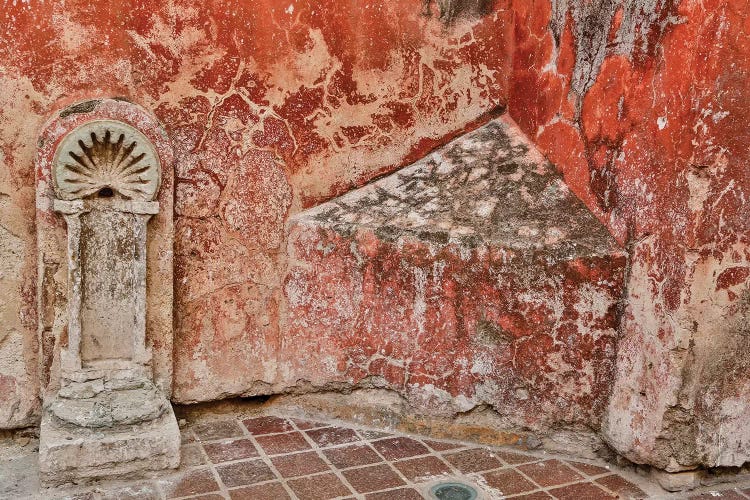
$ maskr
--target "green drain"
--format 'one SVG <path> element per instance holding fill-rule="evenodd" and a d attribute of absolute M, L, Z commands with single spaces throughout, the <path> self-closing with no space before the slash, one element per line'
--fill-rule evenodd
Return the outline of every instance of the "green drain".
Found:
<path fill-rule="evenodd" d="M 465 484 L 456 482 L 452 482 L 448 483 L 442 483 L 434 486 L 429 490 L 434 499 L 441 500 L 475 500 L 477 497 L 477 493 L 475 489 Z"/>

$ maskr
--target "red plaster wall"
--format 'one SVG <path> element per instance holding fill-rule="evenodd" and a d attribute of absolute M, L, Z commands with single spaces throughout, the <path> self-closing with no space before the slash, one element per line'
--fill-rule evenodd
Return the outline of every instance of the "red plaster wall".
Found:
<path fill-rule="evenodd" d="M 176 151 L 176 400 L 193 401 L 274 390 L 279 334 L 279 289 L 285 271 L 284 222 L 290 214 L 408 162 L 454 134 L 485 119 L 508 100 L 513 117 L 561 168 L 570 186 L 631 251 L 629 303 L 624 319 L 617 379 L 604 430 L 611 443 L 630 458 L 674 469 L 702 464 L 735 465 L 750 458 L 748 304 L 750 193 L 747 81 L 750 74 L 748 0 L 617 0 L 514 0 L 515 35 L 509 1 L 497 0 L 489 15 L 444 26 L 438 19 L 422 16 L 422 2 L 338 2 L 212 1 L 200 3 L 173 0 L 110 2 L 72 0 L 64 2 L 4 2 L 0 15 L 0 309 L 5 328 L 0 333 L 0 427 L 28 426 L 36 418 L 35 245 L 33 219 L 33 158 L 37 134 L 52 110 L 82 99 L 120 94 L 154 111 L 167 129 Z"/>
<path fill-rule="evenodd" d="M 750 459 L 750 298 L 750 126 L 750 17 L 750 2 L 743 0 L 682 0 L 598 2 L 582 0 L 518 0 L 514 2 L 516 43 L 509 106 L 510 114 L 560 168 L 572 189 L 629 249 L 631 262 L 627 309 L 624 315 L 618 357 L 618 372 L 604 428 L 606 440 L 630 459 L 676 470 L 702 465 L 739 465 Z"/>
<path fill-rule="evenodd" d="M 490 406 L 505 430 L 528 429 L 546 436 L 557 431 L 598 431 L 610 390 L 616 341 L 616 309 L 623 280 L 624 256 L 615 255 L 556 258 L 548 248 L 519 253 L 496 242 L 484 243 L 471 250 L 452 244 L 436 247 L 407 234 L 395 242 L 382 241 L 370 228 L 360 228 L 345 236 L 310 223 L 292 226 L 290 252 L 299 261 L 290 270 L 287 287 L 290 309 L 280 364 L 286 376 L 321 388 L 333 382 L 386 388 L 398 393 L 417 413 L 452 417 Z"/>
<path fill-rule="evenodd" d="M 28 2 L 5 1 L 0 12 L 0 230 L 0 249 L 11 264 L 0 269 L 0 312 L 15 322 L 0 333 L 0 428 L 32 424 L 37 414 L 37 343 L 35 310 L 36 255 L 33 221 L 33 160 L 36 137 L 52 111 L 83 99 L 120 95 L 153 111 L 166 128 L 176 152 L 175 277 L 175 400 L 187 402 L 269 392 L 277 377 L 275 360 L 280 343 L 279 292 L 285 269 L 284 223 L 289 215 L 411 161 L 456 134 L 499 113 L 507 99 L 513 39 L 510 2 L 499 0 L 483 17 L 462 17 L 447 25 L 438 18 L 438 7 L 427 2 L 266 0 L 189 2 L 180 0 Z"/>

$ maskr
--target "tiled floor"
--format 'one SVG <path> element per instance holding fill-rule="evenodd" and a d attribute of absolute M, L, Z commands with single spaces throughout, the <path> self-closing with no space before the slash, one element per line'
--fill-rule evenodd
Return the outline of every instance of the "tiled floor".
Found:
<path fill-rule="evenodd" d="M 161 478 L 129 483 L 112 483 L 73 491 L 41 490 L 33 498 L 83 500 L 108 499 L 172 499 L 185 498 L 207 500 L 281 500 L 285 499 L 318 500 L 334 499 L 401 500 L 429 498 L 430 487 L 442 482 L 459 481 L 472 485 L 483 499 L 509 498 L 530 500 L 555 498 L 576 500 L 618 498 L 643 498 L 649 496 L 637 485 L 605 466 L 511 450 L 429 439 L 298 419 L 265 416 L 243 419 L 225 416 L 191 425 L 183 429 L 182 465 L 178 472 Z M 750 498 L 750 491 L 733 490 L 693 498 Z"/>

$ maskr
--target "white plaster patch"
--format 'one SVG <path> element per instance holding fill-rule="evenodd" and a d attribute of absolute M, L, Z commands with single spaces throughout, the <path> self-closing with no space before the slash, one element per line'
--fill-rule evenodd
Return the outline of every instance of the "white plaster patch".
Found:
<path fill-rule="evenodd" d="M 710 181 L 709 176 L 697 174 L 691 171 L 686 175 L 689 192 L 688 208 L 694 213 L 702 211 L 704 204 L 710 195 Z"/>
<path fill-rule="evenodd" d="M 589 283 L 585 283 L 581 285 L 579 299 L 575 307 L 582 317 L 589 311 L 596 319 L 600 319 L 606 316 L 612 304 L 612 296 L 604 291 L 600 288 L 596 287 Z M 585 331 L 585 325 L 579 325 L 580 331 Z"/>
<path fill-rule="evenodd" d="M 13 427 L 32 424 L 26 421 L 29 411 L 36 401 L 35 394 L 31 394 L 29 388 L 33 386 L 30 375 L 27 371 L 25 363 L 21 361 L 25 358 L 22 334 L 16 330 L 0 331 L 6 334 L 6 340 L 0 343 L 0 383 L 6 376 L 15 381 L 16 390 L 15 394 L 2 393 L 0 397 L 0 428 Z"/>
<path fill-rule="evenodd" d="M 310 302 L 310 297 L 306 288 L 300 281 L 300 276 L 296 276 L 288 281 L 285 287 L 285 294 L 290 305 L 296 307 L 304 306 Z"/>
<path fill-rule="evenodd" d="M 471 373 L 484 376 L 492 374 L 493 370 L 493 364 L 492 357 L 486 352 L 479 352 L 475 358 L 471 368 Z"/>
<path fill-rule="evenodd" d="M 717 123 L 730 115 L 730 112 L 726 111 L 719 111 L 721 112 L 717 112 L 712 115 L 712 119 L 714 123 Z"/>
<path fill-rule="evenodd" d="M 551 227 L 546 230 L 545 237 L 545 244 L 552 245 L 557 243 L 561 241 L 565 238 L 565 233 L 560 229 L 555 227 Z"/>
<path fill-rule="evenodd" d="M 527 226 L 521 226 L 518 230 L 518 235 L 521 237 L 533 237 L 537 236 L 539 232 L 537 229 Z"/>
<path fill-rule="evenodd" d="M 450 173 L 455 169 L 455 165 L 452 163 L 443 159 L 442 155 L 436 153 L 435 155 L 437 162 L 438 160 L 438 165 L 436 169 L 436 173 L 444 175 Z"/>
<path fill-rule="evenodd" d="M 478 216 L 483 217 L 489 217 L 492 213 L 498 203 L 498 199 L 495 197 L 488 197 L 488 198 L 481 200 L 476 203 L 476 207 L 475 212 Z"/>
<path fill-rule="evenodd" d="M 24 245 L 22 240 L 0 225 L 0 289 L 5 293 L 0 293 L 0 342 L 13 331 L 14 324 L 20 328 L 18 316 L 20 305 L 19 297 L 20 285 L 20 278 L 24 257 Z M 11 360 L 22 360 L 23 356 L 16 358 L 3 358 Z"/>

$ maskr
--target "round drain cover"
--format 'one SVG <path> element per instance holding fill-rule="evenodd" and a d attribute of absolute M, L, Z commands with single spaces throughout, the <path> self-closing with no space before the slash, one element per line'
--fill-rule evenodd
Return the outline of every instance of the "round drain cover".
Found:
<path fill-rule="evenodd" d="M 475 489 L 465 484 L 456 482 L 449 483 L 443 483 L 433 486 L 430 491 L 433 497 L 438 500 L 475 500 L 477 497 L 477 493 Z"/>

